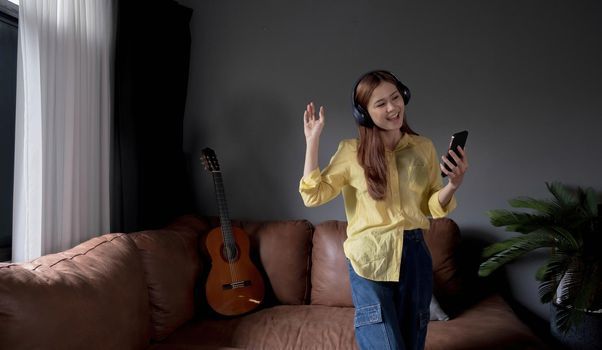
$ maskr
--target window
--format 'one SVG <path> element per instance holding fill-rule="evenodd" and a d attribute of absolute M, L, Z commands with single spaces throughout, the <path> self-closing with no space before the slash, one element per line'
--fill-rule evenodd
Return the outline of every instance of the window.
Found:
<path fill-rule="evenodd" d="M 0 130 L 0 262 L 11 260 L 12 232 L 12 226 L 14 155 L 16 84 L 17 60 L 18 16 L 18 0 L 0 0 Z"/>

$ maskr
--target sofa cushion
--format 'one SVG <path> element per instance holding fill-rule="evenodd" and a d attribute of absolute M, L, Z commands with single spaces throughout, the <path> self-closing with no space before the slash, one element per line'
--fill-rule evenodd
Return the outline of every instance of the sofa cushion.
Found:
<path fill-rule="evenodd" d="M 313 238 L 311 282 L 312 286 L 311 293 L 311 304 L 331 306 L 353 306 L 347 264 L 343 249 L 343 243 L 346 238 L 346 230 L 347 224 L 343 221 L 326 221 L 316 225 Z"/>
<path fill-rule="evenodd" d="M 264 305 L 276 303 L 294 305 L 307 303 L 309 293 L 309 270 L 311 250 L 311 243 L 313 226 L 306 220 L 267 221 L 261 222 L 233 220 L 232 225 L 240 227 L 249 235 L 251 246 L 251 258 L 258 268 L 264 272 L 267 277 L 266 284 L 266 299 Z M 219 221 L 214 217 L 211 222 L 214 227 L 219 225 Z"/>
<path fill-rule="evenodd" d="M 499 294 L 493 294 L 478 302 L 449 321 L 435 321 L 429 323 L 425 349 L 489 349 L 494 350 L 517 349 L 548 349 L 532 332 L 528 327 L 519 320 L 511 308 Z"/>
<path fill-rule="evenodd" d="M 455 294 L 459 286 L 457 266 L 454 254 L 461 240 L 459 228 L 455 222 L 447 217 L 439 219 L 431 220 L 431 224 L 429 230 L 424 230 L 424 238 L 430 251 L 432 257 L 434 277 L 434 282 L 437 290 L 443 294 Z"/>
<path fill-rule="evenodd" d="M 162 344 L 167 345 L 196 345 L 201 344 L 210 346 L 237 347 L 248 349 L 333 349 L 350 350 L 357 349 L 355 342 L 353 321 L 354 317 L 354 308 L 329 307 L 317 305 L 280 305 L 269 308 L 241 317 L 217 320 L 200 320 L 186 325 L 164 340 Z"/>
<path fill-rule="evenodd" d="M 434 293 L 443 309 L 452 317 L 473 302 L 476 294 L 474 291 L 467 287 L 466 279 L 462 277 L 458 267 L 457 254 L 461 240 L 460 230 L 455 222 L 448 218 L 432 219 L 430 229 L 424 231 L 424 237 L 432 257 L 433 267 Z"/>
<path fill-rule="evenodd" d="M 65 252 L 44 256 L 29 263 L 0 265 L 0 347 L 8 349 L 42 349 L 46 348 L 67 349 L 138 349 L 147 347 L 150 341 L 148 300 L 142 265 L 135 244 L 126 234 L 107 234 L 89 240 Z"/>
<path fill-rule="evenodd" d="M 161 340 L 195 315 L 195 288 L 201 272 L 201 262 L 198 250 L 199 234 L 206 226 L 198 219 L 190 219 L 189 221 L 172 224 L 165 229 L 144 231 L 129 234 L 138 247 L 144 268 L 151 310 L 152 338 L 156 340 Z"/>

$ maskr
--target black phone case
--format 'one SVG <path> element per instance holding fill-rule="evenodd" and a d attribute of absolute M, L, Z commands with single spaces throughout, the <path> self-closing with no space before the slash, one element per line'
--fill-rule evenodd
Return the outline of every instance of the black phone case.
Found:
<path fill-rule="evenodd" d="M 468 135 L 468 131 L 464 130 L 453 134 L 452 137 L 451 144 L 446 155 L 447 159 L 454 165 L 456 165 L 455 161 L 449 153 L 450 149 L 455 151 L 461 159 L 461 155 L 457 151 L 457 145 L 464 149 L 467 139 Z M 452 170 L 446 165 L 448 164 L 443 163 L 445 169 L 449 171 Z M 447 176 L 445 173 L 441 172 L 442 178 Z"/>

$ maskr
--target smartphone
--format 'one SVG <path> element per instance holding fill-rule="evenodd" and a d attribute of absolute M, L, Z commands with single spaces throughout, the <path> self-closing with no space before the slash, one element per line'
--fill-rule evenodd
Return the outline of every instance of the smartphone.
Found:
<path fill-rule="evenodd" d="M 449 150 L 454 150 L 461 159 L 461 156 L 457 150 L 458 145 L 463 149 L 464 149 L 467 139 L 468 135 L 468 131 L 464 130 L 453 134 L 451 137 L 450 145 L 446 154 L 447 159 L 454 165 L 456 165 L 455 161 L 449 153 Z M 447 164 L 443 163 L 446 170 L 451 171 Z M 443 172 L 441 172 L 442 177 L 448 176 Z"/>

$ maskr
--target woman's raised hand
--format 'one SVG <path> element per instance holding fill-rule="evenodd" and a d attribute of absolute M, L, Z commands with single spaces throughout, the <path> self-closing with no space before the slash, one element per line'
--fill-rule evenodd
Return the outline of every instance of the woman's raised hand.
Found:
<path fill-rule="evenodd" d="M 304 112 L 304 131 L 307 142 L 314 139 L 319 139 L 321 133 L 324 126 L 324 108 L 325 107 L 321 106 L 319 112 L 319 116 L 320 117 L 316 118 L 314 105 L 311 101 L 307 106 Z"/>

